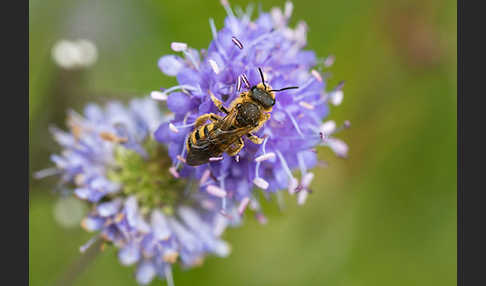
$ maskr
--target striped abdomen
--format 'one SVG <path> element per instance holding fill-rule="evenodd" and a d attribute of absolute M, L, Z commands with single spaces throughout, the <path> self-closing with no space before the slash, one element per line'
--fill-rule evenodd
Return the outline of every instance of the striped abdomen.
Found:
<path fill-rule="evenodd" d="M 193 131 L 190 137 L 191 142 L 193 145 L 197 145 L 197 143 L 200 139 L 204 139 L 208 138 L 210 131 L 212 131 L 214 128 L 214 123 L 208 123 L 210 124 L 206 124 L 197 129 Z"/>

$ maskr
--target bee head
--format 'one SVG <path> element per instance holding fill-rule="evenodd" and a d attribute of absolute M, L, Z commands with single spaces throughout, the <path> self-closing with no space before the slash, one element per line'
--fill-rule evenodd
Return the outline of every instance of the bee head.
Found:
<path fill-rule="evenodd" d="M 275 98 L 274 94 L 270 92 L 259 86 L 255 86 L 251 88 L 250 96 L 252 100 L 259 104 L 264 108 L 267 109 L 272 107 L 275 103 Z"/>
<path fill-rule="evenodd" d="M 269 109 L 275 105 L 275 96 L 274 92 L 277 91 L 281 91 L 289 89 L 295 89 L 299 87 L 293 86 L 292 86 L 284 88 L 277 90 L 271 90 L 273 89 L 267 87 L 265 83 L 264 77 L 261 68 L 258 68 L 261 78 L 262 82 L 256 86 L 251 87 L 250 98 L 259 104 L 265 109 Z"/>

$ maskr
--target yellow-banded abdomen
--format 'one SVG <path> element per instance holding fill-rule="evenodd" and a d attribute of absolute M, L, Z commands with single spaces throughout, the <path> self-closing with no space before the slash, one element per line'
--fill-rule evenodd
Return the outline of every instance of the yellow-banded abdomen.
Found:
<path fill-rule="evenodd" d="M 192 132 L 190 137 L 188 141 L 190 140 L 191 141 L 187 143 L 191 143 L 195 145 L 200 139 L 205 139 L 209 136 L 209 132 L 213 130 L 214 128 L 214 123 L 208 123 L 196 129 Z M 190 146 L 187 147 L 190 148 Z"/>

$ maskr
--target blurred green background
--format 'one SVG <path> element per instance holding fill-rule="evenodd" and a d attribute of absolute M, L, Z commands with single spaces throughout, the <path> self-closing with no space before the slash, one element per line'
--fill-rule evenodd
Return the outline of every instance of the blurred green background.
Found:
<path fill-rule="evenodd" d="M 229 259 L 209 258 L 203 266 L 189 271 L 174 270 L 175 285 L 456 285 L 456 64 L 456 0 L 395 1 L 373 0 L 321 1 L 299 0 L 294 3 L 293 25 L 302 18 L 309 24 L 308 47 L 322 57 L 332 54 L 336 56 L 329 85 L 333 86 L 345 79 L 344 100 L 341 106 L 332 108 L 330 118 L 340 123 L 349 118 L 353 127 L 339 134 L 350 146 L 349 159 L 337 159 L 328 149 L 321 149 L 318 156 L 329 163 L 329 167 L 315 170 L 314 192 L 303 208 L 297 205 L 294 197 L 285 196 L 286 208 L 281 212 L 273 200 L 262 205 L 269 219 L 268 225 L 260 225 L 248 215 L 242 227 L 228 230 L 224 236 L 234 247 Z M 49 124 L 63 126 L 67 107 L 79 110 L 90 100 L 101 103 L 113 98 L 127 99 L 134 96 L 146 96 L 150 91 L 174 84 L 174 79 L 165 76 L 158 70 L 157 61 L 162 54 L 170 53 L 170 41 L 181 41 L 199 49 L 206 48 L 211 39 L 208 18 L 213 17 L 219 29 L 226 14 L 217 1 L 46 0 L 29 0 L 29 68 L 30 172 L 51 166 L 48 155 L 59 150 L 47 131 Z M 79 248 L 92 236 L 78 227 L 64 227 L 56 222 L 53 210 L 58 197 L 53 191 L 56 179 L 31 180 L 29 199 L 29 279 L 31 285 L 53 285 L 79 258 Z M 106 248 L 79 276 L 74 285 L 136 285 L 132 269 L 118 264 L 115 249 Z M 98 62 L 84 71 L 64 71 L 53 63 L 50 53 L 54 42 L 63 39 L 87 38 L 98 46 Z M 284 1 L 271 0 L 261 2 L 263 10 L 284 5 Z M 248 1 L 231 1 L 231 5 L 246 7 Z M 163 285 L 159 279 L 151 285 Z"/>

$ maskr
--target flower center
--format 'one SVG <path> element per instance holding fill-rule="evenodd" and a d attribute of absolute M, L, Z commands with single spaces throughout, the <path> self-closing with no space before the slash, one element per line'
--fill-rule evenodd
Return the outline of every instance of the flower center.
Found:
<path fill-rule="evenodd" d="M 139 202 L 140 210 L 143 214 L 148 214 L 152 208 L 160 208 L 165 213 L 169 215 L 173 214 L 174 207 L 182 202 L 188 196 L 184 196 L 184 182 L 171 176 L 168 170 L 171 165 L 171 161 L 166 149 L 154 140 L 149 139 L 142 145 L 147 153 L 146 157 L 141 156 L 140 154 L 132 150 L 119 146 L 115 150 L 114 155 L 116 163 L 115 167 L 108 175 L 109 179 L 122 185 L 122 194 L 128 196 L 135 196 Z"/>

